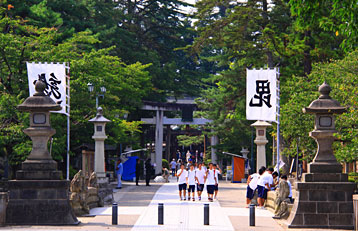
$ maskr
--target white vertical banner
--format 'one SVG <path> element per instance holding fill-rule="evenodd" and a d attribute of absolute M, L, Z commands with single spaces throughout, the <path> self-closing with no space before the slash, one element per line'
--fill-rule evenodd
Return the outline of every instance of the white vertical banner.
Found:
<path fill-rule="evenodd" d="M 256 120 L 271 121 L 275 122 L 277 113 L 277 72 L 276 68 L 272 69 L 253 69 L 251 70 L 247 69 L 247 75 L 246 98 L 246 116 L 247 120 Z"/>
<path fill-rule="evenodd" d="M 45 94 L 49 96 L 56 102 L 61 101 L 62 110 L 56 111 L 57 113 L 68 114 L 66 111 L 67 103 L 66 70 L 66 63 L 33 63 L 27 62 L 28 80 L 30 97 L 35 93 L 35 84 L 37 80 L 41 80 L 45 82 L 46 85 Z"/>

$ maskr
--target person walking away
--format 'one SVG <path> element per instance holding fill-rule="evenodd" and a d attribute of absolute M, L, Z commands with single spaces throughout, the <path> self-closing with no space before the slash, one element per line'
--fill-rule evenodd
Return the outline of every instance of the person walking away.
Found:
<path fill-rule="evenodd" d="M 186 165 L 182 164 L 177 172 L 178 181 L 179 193 L 180 198 L 181 202 L 183 200 L 182 196 L 182 192 L 183 190 L 184 200 L 185 202 L 186 198 L 186 192 L 188 180 L 188 173 L 186 169 L 185 171 L 185 166 Z"/>
<path fill-rule="evenodd" d="M 287 182 L 287 177 L 286 175 L 282 175 L 279 184 L 278 188 L 276 189 L 275 208 L 275 216 L 272 218 L 276 219 L 280 219 L 287 216 L 288 214 L 288 203 L 290 202 L 289 195 L 290 191 L 289 186 Z"/>
<path fill-rule="evenodd" d="M 186 161 L 188 164 L 190 157 L 191 159 L 191 154 L 189 150 L 188 150 L 186 154 Z"/>
<path fill-rule="evenodd" d="M 270 191 L 271 187 L 273 184 L 273 178 L 272 176 L 273 168 L 270 168 L 266 170 L 264 174 L 260 176 L 260 178 L 258 182 L 258 188 L 257 186 L 258 192 L 258 202 L 261 209 L 265 209 L 264 207 L 265 201 L 267 198 L 267 192 Z"/>
<path fill-rule="evenodd" d="M 221 169 L 220 169 L 219 165 L 215 164 L 213 164 L 214 173 L 217 180 L 217 184 L 215 185 L 214 192 L 214 197 L 215 201 L 217 198 L 217 196 L 219 188 L 218 182 L 219 183 L 218 175 L 222 173 Z"/>
<path fill-rule="evenodd" d="M 170 166 L 172 173 L 173 178 L 175 176 L 176 168 L 177 164 L 174 158 L 173 159 L 170 163 Z"/>
<path fill-rule="evenodd" d="M 264 171 L 262 170 L 264 169 L 260 169 L 259 172 L 260 173 L 254 173 L 248 177 L 247 185 L 246 200 L 246 208 L 249 208 L 249 206 L 257 188 L 257 185 L 260 175 L 262 175 Z"/>
<path fill-rule="evenodd" d="M 118 181 L 116 189 L 121 189 L 122 187 L 121 177 L 123 173 L 123 163 L 122 165 L 121 160 L 120 158 L 117 162 L 116 168 L 117 180 Z"/>
<path fill-rule="evenodd" d="M 136 164 L 136 186 L 139 186 L 139 180 L 141 172 L 141 168 L 140 159 L 137 159 Z"/>
<path fill-rule="evenodd" d="M 146 186 L 150 186 L 149 182 L 150 182 L 152 171 L 151 159 L 150 158 L 145 162 L 146 176 Z"/>
<path fill-rule="evenodd" d="M 195 177 L 197 184 L 197 188 L 198 200 L 201 201 L 201 197 L 204 187 L 206 171 L 202 168 L 203 164 L 199 162 L 198 169 L 196 169 L 196 177 Z"/>
<path fill-rule="evenodd" d="M 213 202 L 213 194 L 214 196 L 215 185 L 217 185 L 217 179 L 214 172 L 213 165 L 211 162 L 209 165 L 209 168 L 206 173 L 206 181 L 208 196 L 208 200 L 211 202 Z"/>
<path fill-rule="evenodd" d="M 195 188 L 196 176 L 196 172 L 194 168 L 194 165 L 191 165 L 189 170 L 188 173 L 188 201 L 190 201 L 192 194 L 192 201 L 195 201 Z"/>

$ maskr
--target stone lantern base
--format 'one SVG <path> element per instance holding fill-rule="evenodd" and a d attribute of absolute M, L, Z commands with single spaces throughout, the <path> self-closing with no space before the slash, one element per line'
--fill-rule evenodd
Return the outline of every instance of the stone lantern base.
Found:
<path fill-rule="evenodd" d="M 348 182 L 304 182 L 296 184 L 296 196 L 294 205 L 289 218 L 288 219 L 288 228 L 310 228 L 345 229 L 352 230 L 354 227 L 353 219 L 354 220 L 352 195 L 356 184 Z M 304 177 L 312 181 L 312 178 L 316 178 L 317 181 L 319 176 L 315 177 L 316 174 L 309 174 Z M 337 178 L 344 179 L 346 176 L 339 176 L 342 174 L 334 174 Z"/>
<path fill-rule="evenodd" d="M 9 202 L 7 206 L 6 223 L 8 225 L 77 225 L 79 222 L 73 212 L 70 205 L 68 196 L 70 182 L 66 180 L 13 180 L 9 182 Z"/>

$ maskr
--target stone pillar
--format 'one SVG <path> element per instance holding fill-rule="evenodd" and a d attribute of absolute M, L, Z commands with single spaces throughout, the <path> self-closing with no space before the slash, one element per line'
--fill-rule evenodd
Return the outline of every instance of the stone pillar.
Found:
<path fill-rule="evenodd" d="M 257 121 L 250 126 L 255 127 L 256 131 L 256 138 L 254 141 L 257 146 L 256 166 L 256 169 L 257 171 L 263 166 L 267 167 L 266 166 L 266 153 L 265 146 L 268 142 L 267 138 L 266 137 L 266 131 L 267 127 L 273 126 L 269 123 L 264 121 Z"/>
<path fill-rule="evenodd" d="M 105 150 L 104 141 L 107 137 L 105 133 L 105 124 L 111 121 L 107 119 L 103 116 L 103 110 L 100 106 L 97 110 L 97 113 L 96 117 L 88 121 L 94 123 L 94 134 L 92 137 L 95 141 L 95 149 L 94 166 L 94 170 L 96 173 L 99 185 L 100 184 L 105 184 L 109 182 L 109 180 L 106 176 L 105 169 Z"/>
<path fill-rule="evenodd" d="M 156 113 L 155 121 L 156 121 L 155 141 L 155 159 L 154 161 L 156 165 L 155 172 L 155 174 L 161 174 L 162 170 L 162 166 L 163 150 L 163 114 L 164 114 L 162 110 L 157 110 Z"/>
<path fill-rule="evenodd" d="M 319 88 L 320 95 L 318 99 L 313 101 L 308 107 L 303 109 L 304 113 L 310 113 L 316 115 L 314 131 L 310 132 L 310 136 L 315 139 L 318 147 L 316 155 L 312 163 L 308 164 L 308 173 L 303 175 L 303 182 L 297 182 L 295 186 L 296 188 L 296 195 L 295 202 L 288 220 L 288 228 L 312 228 L 316 229 L 320 228 L 333 229 L 347 229 L 351 230 L 354 228 L 353 223 L 354 218 L 352 196 L 355 188 L 355 184 L 348 181 L 348 174 L 342 174 L 342 166 L 337 161 L 333 153 L 332 144 L 335 140 L 334 133 L 336 133 L 334 119 L 334 114 L 340 114 L 346 111 L 346 108 L 341 106 L 338 102 L 329 96 L 331 89 L 329 85 L 324 82 Z"/>
<path fill-rule="evenodd" d="M 211 161 L 212 163 L 217 164 L 217 157 L 216 153 L 217 149 L 214 146 L 218 144 L 219 143 L 219 139 L 217 135 L 215 135 L 211 137 Z"/>

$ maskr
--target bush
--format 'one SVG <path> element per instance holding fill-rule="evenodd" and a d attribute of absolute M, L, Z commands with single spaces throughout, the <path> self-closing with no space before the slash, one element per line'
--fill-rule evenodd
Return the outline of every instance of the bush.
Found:
<path fill-rule="evenodd" d="M 347 175 L 352 176 L 358 176 L 358 172 L 351 172 Z"/>
<path fill-rule="evenodd" d="M 162 167 L 165 168 L 169 169 L 169 163 L 166 159 L 162 159 Z"/>

